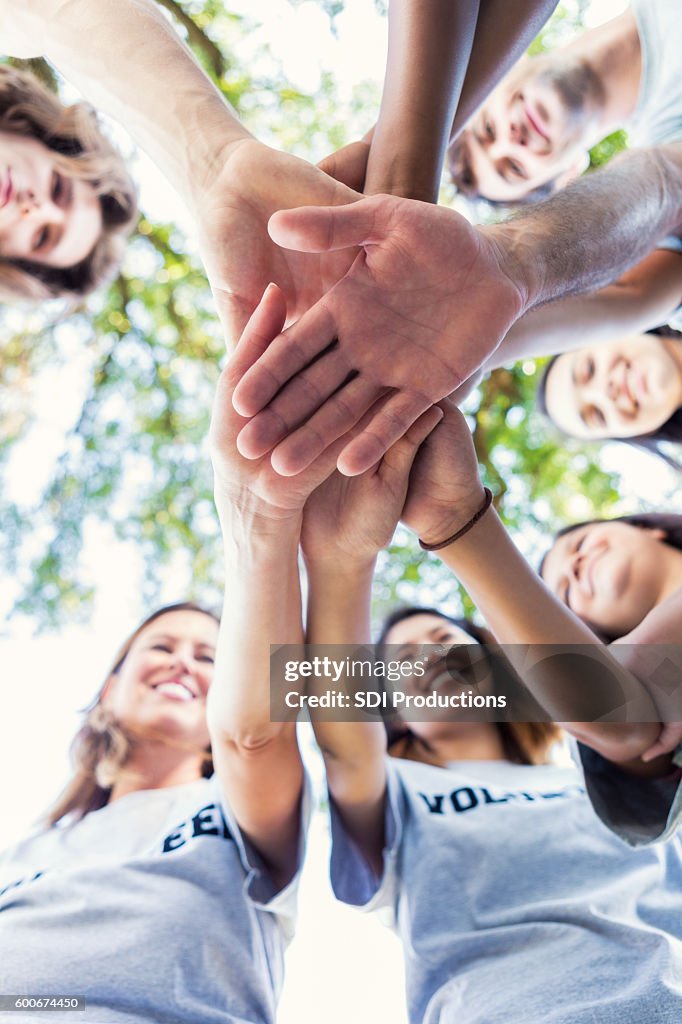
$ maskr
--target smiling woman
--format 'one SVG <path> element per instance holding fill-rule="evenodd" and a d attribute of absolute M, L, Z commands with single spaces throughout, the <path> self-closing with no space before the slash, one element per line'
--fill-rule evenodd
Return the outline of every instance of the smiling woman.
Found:
<path fill-rule="evenodd" d="M 540 568 L 543 579 L 560 600 L 602 637 L 612 640 L 630 635 L 658 608 L 669 604 L 675 638 L 680 636 L 679 608 L 671 602 L 682 595 L 682 516 L 674 514 L 644 513 L 611 520 L 600 520 L 571 525 L 558 533 Z"/>
<path fill-rule="evenodd" d="M 634 440 L 662 454 L 658 447 L 660 441 L 682 442 L 682 339 L 674 332 L 674 338 L 657 333 L 639 334 L 609 342 L 603 342 L 557 356 L 548 365 L 541 379 L 537 394 L 538 404 L 552 422 L 568 435 L 589 440 L 608 439 Z"/>
<path fill-rule="evenodd" d="M 135 224 L 137 213 L 134 186 L 117 151 L 104 136 L 91 109 L 82 103 L 65 106 L 32 75 L 4 66 L 0 68 L 0 299 L 26 299 L 38 301 L 58 296 L 83 296 L 110 278 L 121 260 L 126 238 Z"/>
<path fill-rule="evenodd" d="M 75 774 L 41 829 L 0 856 L 0 954 L 3 982 L 24 997 L 36 989 L 36 964 L 40 964 L 40 987 L 49 992 L 78 992 L 85 1003 L 84 1021 L 135 1024 L 156 1020 L 201 1024 L 219 1020 L 274 1024 L 276 998 L 281 984 L 283 952 L 293 926 L 297 874 L 303 830 L 302 768 L 293 801 L 291 841 L 278 819 L 272 827 L 289 859 L 287 869 L 279 872 L 235 807 L 249 785 L 253 759 L 235 756 L 227 769 L 223 733 L 230 725 L 222 715 L 207 712 L 210 687 L 239 691 L 239 681 L 224 668 L 213 671 L 220 626 L 214 614 L 190 602 L 157 609 L 123 644 L 72 745 Z M 47 1020 L 38 1010 L 31 1020 Z"/>

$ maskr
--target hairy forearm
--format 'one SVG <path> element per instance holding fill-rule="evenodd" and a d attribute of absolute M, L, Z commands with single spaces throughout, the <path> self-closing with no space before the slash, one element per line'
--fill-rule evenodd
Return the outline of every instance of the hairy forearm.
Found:
<path fill-rule="evenodd" d="M 662 237 L 674 231 L 682 220 L 682 143 L 645 150 L 634 150 L 623 155 L 606 168 L 586 176 L 551 199 L 508 221 L 483 230 L 497 248 L 501 266 L 521 292 L 524 301 L 523 312 L 556 298 L 602 287 L 644 258 Z"/>
<path fill-rule="evenodd" d="M 660 729 L 656 709 L 645 686 L 615 659 L 606 646 L 550 592 L 514 546 L 496 514 L 491 509 L 475 528 L 442 552 L 442 557 L 466 588 L 529 690 L 552 718 L 568 725 L 581 739 L 613 760 L 624 763 L 644 752 L 657 737 Z M 627 723 L 584 721 L 580 719 L 607 716 L 613 711 L 622 712 L 625 707 Z M 575 655 L 579 655 L 582 669 L 576 670 Z"/>
<path fill-rule="evenodd" d="M 188 201 L 202 185 L 210 182 L 212 169 L 228 144 L 250 136 L 196 61 L 159 7 L 151 0 L 28 0 L 17 17 L 16 5 L 8 0 L 0 0 L 0 29 L 8 28 L 6 45 L 19 56 L 45 54 L 94 105 L 121 122 Z"/>
<path fill-rule="evenodd" d="M 366 194 L 383 192 L 429 201 L 437 201 L 441 171 L 451 124 L 469 61 L 480 0 L 466 0 L 460 3 L 450 0 L 391 0 L 389 8 L 389 41 L 387 65 L 379 119 L 373 134 L 365 184 Z"/>
<path fill-rule="evenodd" d="M 451 137 L 455 138 L 469 119 L 495 86 L 522 55 L 550 16 L 557 5 L 558 0 L 531 0 L 522 4 L 509 3 L 509 0 L 480 0 L 478 18 L 470 61 L 452 126 Z"/>

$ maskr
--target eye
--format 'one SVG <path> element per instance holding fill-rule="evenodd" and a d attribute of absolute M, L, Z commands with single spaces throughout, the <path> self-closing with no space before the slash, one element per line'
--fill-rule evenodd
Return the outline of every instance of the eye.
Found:
<path fill-rule="evenodd" d="M 41 251 L 47 244 L 49 240 L 49 230 L 47 227 L 43 227 L 34 237 L 32 244 L 32 252 L 36 253 Z"/>
<path fill-rule="evenodd" d="M 592 405 L 582 410 L 582 418 L 586 425 L 594 429 L 600 429 L 606 427 L 606 419 L 601 409 L 596 406 Z"/>
<path fill-rule="evenodd" d="M 487 139 L 491 141 L 495 140 L 495 132 L 492 124 L 488 118 L 484 118 L 484 132 Z"/>
<path fill-rule="evenodd" d="M 209 654 L 197 654 L 197 660 L 206 662 L 214 665 L 215 660 L 214 656 Z"/>
<path fill-rule="evenodd" d="M 152 645 L 152 650 L 158 650 L 162 651 L 166 653 L 171 653 L 171 649 L 168 644 L 160 643 L 156 643 Z"/>
<path fill-rule="evenodd" d="M 58 172 L 54 172 L 52 182 L 52 190 L 51 192 L 53 201 L 57 203 L 64 192 L 64 184 L 62 176 Z"/>
<path fill-rule="evenodd" d="M 525 180 L 527 176 L 524 169 L 517 161 L 511 159 L 507 162 L 509 167 L 514 176 Z"/>

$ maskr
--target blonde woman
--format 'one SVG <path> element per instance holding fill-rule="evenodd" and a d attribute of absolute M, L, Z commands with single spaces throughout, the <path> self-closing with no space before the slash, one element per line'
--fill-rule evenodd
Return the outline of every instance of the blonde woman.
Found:
<path fill-rule="evenodd" d="M 0 69 L 0 301 L 39 301 L 57 297 L 76 298 L 91 292 L 110 278 L 119 265 L 127 238 L 137 219 L 135 189 L 118 152 L 104 135 L 91 108 L 82 103 L 65 105 L 32 75 L 4 65 Z"/>

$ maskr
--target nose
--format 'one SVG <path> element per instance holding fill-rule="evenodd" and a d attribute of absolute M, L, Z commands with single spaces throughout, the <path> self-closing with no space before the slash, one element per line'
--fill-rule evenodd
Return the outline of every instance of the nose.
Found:
<path fill-rule="evenodd" d="M 64 211 L 50 199 L 40 199 L 32 189 L 26 189 L 17 195 L 17 206 L 22 220 L 39 220 L 43 223 L 59 224 L 64 218 Z"/>

